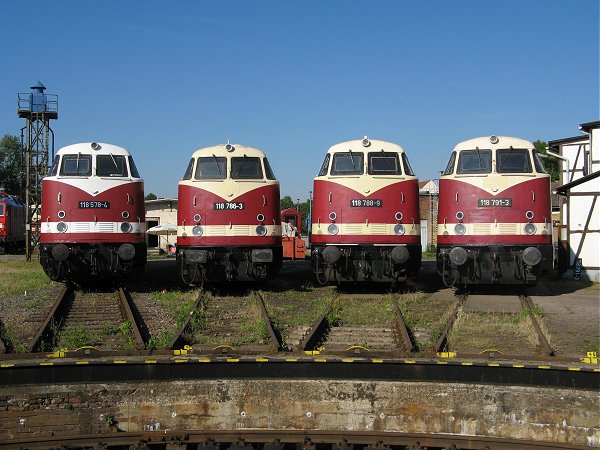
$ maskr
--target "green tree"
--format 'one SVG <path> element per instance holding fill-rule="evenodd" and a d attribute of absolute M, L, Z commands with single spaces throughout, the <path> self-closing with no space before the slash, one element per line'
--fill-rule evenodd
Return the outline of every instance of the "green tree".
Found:
<path fill-rule="evenodd" d="M 145 200 L 156 200 L 157 198 L 157 197 L 154 193 L 150 193 L 145 196 Z"/>
<path fill-rule="evenodd" d="M 560 162 L 558 159 L 551 156 L 543 157 L 541 159 L 545 169 L 551 176 L 551 181 L 559 181 L 560 166 Z M 534 142 L 534 146 L 540 155 L 547 155 L 547 143 L 543 141 L 538 140 Z"/>
<path fill-rule="evenodd" d="M 289 196 L 284 196 L 280 201 L 280 206 L 281 210 L 283 210 L 289 208 L 294 208 L 295 206 L 293 201 L 291 197 Z"/>
<path fill-rule="evenodd" d="M 4 187 L 7 193 L 12 194 L 21 194 L 21 182 L 22 176 L 21 157 L 20 138 L 6 133 L 0 141 L 0 187 Z"/>

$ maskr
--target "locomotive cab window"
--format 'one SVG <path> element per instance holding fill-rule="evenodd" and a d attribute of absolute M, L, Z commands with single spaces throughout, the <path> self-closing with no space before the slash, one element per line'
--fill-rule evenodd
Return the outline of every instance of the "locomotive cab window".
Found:
<path fill-rule="evenodd" d="M 326 154 L 326 155 L 321 167 L 320 172 L 319 170 L 318 176 L 323 176 L 327 175 L 327 173 L 329 165 L 330 157 L 330 153 Z"/>
<path fill-rule="evenodd" d="M 528 149 L 515 149 L 511 147 L 510 149 L 498 149 L 496 152 L 496 171 L 499 173 L 531 173 L 532 169 Z"/>
<path fill-rule="evenodd" d="M 460 152 L 456 174 L 483 174 L 491 172 L 491 150 L 481 150 L 478 149 L 474 150 L 464 150 Z"/>
<path fill-rule="evenodd" d="M 2 203 L 0 203 L 0 216 L 4 216 L 4 204 Z"/>
<path fill-rule="evenodd" d="M 263 175 L 259 157 L 249 157 L 243 156 L 245 157 L 231 157 L 231 179 L 263 179 Z"/>
<path fill-rule="evenodd" d="M 363 174 L 363 153 L 347 152 L 342 153 L 334 153 L 331 171 L 331 175 L 359 175 Z"/>
<path fill-rule="evenodd" d="M 454 168 L 456 160 L 456 152 L 452 152 L 451 156 L 443 173 L 443 175 L 450 175 L 454 172 Z"/>
<path fill-rule="evenodd" d="M 58 172 L 60 159 L 60 156 L 56 155 L 54 159 L 53 164 L 50 170 L 49 175 L 52 176 L 56 176 Z"/>
<path fill-rule="evenodd" d="M 275 180 L 276 178 L 272 170 L 267 158 L 264 158 L 263 162 L 264 164 L 265 171 L 266 177 L 268 180 Z"/>
<path fill-rule="evenodd" d="M 128 176 L 126 164 L 125 157 L 120 155 L 111 155 L 98 155 L 96 158 L 96 175 L 102 177 L 126 177 Z"/>
<path fill-rule="evenodd" d="M 139 173 L 132 157 L 133 156 L 128 156 L 129 165 L 131 174 L 132 177 L 136 178 L 140 178 L 140 174 Z"/>
<path fill-rule="evenodd" d="M 399 163 L 398 155 L 397 153 L 385 152 L 381 151 L 381 152 L 368 153 L 368 173 L 371 175 L 401 175 L 401 171 Z"/>
<path fill-rule="evenodd" d="M 402 159 L 404 167 L 404 171 L 406 175 L 410 176 L 414 176 L 414 173 L 410 164 L 408 158 L 405 153 L 402 153 Z"/>
<path fill-rule="evenodd" d="M 226 157 L 220 157 L 212 156 L 210 157 L 201 157 L 197 159 L 196 169 L 194 178 L 197 180 L 208 179 L 225 179 L 227 173 L 226 169 L 227 161 Z"/>
<path fill-rule="evenodd" d="M 191 179 L 192 175 L 192 172 L 194 164 L 194 158 L 191 158 L 191 159 L 187 167 L 182 179 L 184 180 L 188 180 Z"/>
<path fill-rule="evenodd" d="M 62 160 L 60 172 L 60 176 L 91 176 L 91 155 L 73 154 L 66 154 L 62 156 Z"/>
<path fill-rule="evenodd" d="M 536 171 L 537 172 L 546 174 L 547 172 L 544 166 L 540 156 L 538 152 L 534 148 L 533 152 L 533 156 L 534 164 Z"/>

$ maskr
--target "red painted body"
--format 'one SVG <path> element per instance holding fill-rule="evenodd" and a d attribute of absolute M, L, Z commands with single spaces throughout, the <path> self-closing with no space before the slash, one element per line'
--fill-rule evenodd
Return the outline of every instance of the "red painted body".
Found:
<path fill-rule="evenodd" d="M 131 182 L 109 189 L 98 195 L 94 196 L 74 186 L 54 180 L 43 180 L 42 185 L 43 193 L 41 215 L 41 222 L 100 222 L 145 221 L 144 187 L 142 182 Z M 73 233 L 70 229 L 63 233 L 45 233 L 42 227 L 40 243 L 96 243 L 101 242 L 128 243 L 145 243 L 145 235 L 141 233 Z M 79 208 L 79 201 L 110 201 L 110 209 L 87 209 Z M 122 217 L 122 211 L 126 211 L 130 214 L 128 220 Z M 58 211 L 64 211 L 66 215 L 61 219 L 58 215 Z M 60 204 L 58 201 L 60 192 Z"/>
<path fill-rule="evenodd" d="M 178 226 L 189 226 L 195 224 L 193 217 L 197 214 L 201 215 L 200 225 L 207 227 L 218 225 L 232 226 L 239 225 L 256 226 L 260 223 L 257 219 L 257 214 L 263 214 L 265 219 L 261 222 L 267 225 L 280 225 L 279 208 L 279 184 L 268 185 L 245 193 L 235 198 L 235 202 L 240 202 L 244 203 L 245 210 L 214 210 L 214 203 L 230 201 L 212 192 L 208 191 L 199 187 L 195 188 L 188 185 L 180 185 L 178 189 Z M 238 245 L 249 246 L 281 245 L 281 236 L 238 236 L 234 237 L 222 236 L 209 236 L 203 235 L 198 237 L 190 235 L 177 237 L 177 247 L 194 246 L 206 247 Z M 196 206 L 194 206 L 194 195 L 196 199 Z"/>
<path fill-rule="evenodd" d="M 443 234 L 444 227 L 453 228 L 455 224 L 462 222 L 466 224 L 487 223 L 497 223 L 524 224 L 529 221 L 525 216 L 526 211 L 531 211 L 535 214 L 531 222 L 551 224 L 551 209 L 549 177 L 538 177 L 513 185 L 494 196 L 483 190 L 469 183 L 467 178 L 463 181 L 456 179 L 441 179 L 439 190 L 438 228 L 438 245 L 470 245 L 517 244 L 521 245 L 552 244 L 552 238 L 551 227 L 549 232 L 545 234 L 537 234 L 530 236 L 523 233 L 516 235 L 490 235 L 466 234 L 461 236 L 450 234 Z M 478 207 L 478 198 L 512 198 L 512 207 Z M 464 212 L 464 218 L 460 221 L 455 217 L 458 211 Z M 455 200 L 458 192 L 458 202 Z M 520 224 L 519 230 L 523 229 Z"/>
<path fill-rule="evenodd" d="M 368 223 L 379 224 L 388 223 L 392 224 L 401 223 L 406 226 L 414 224 L 420 228 L 418 185 L 418 179 L 411 179 L 406 181 L 398 181 L 369 195 L 362 195 L 355 190 L 331 181 L 315 180 L 314 185 L 314 202 L 312 218 L 313 227 L 319 224 L 326 228 L 330 223 L 345 224 L 364 224 L 368 219 Z M 374 235 L 330 235 L 325 232 L 320 235 L 313 233 L 311 241 L 315 244 L 352 243 L 387 244 L 420 244 L 420 236 Z M 383 201 L 382 207 L 350 207 L 351 199 L 374 199 Z M 401 222 L 395 219 L 395 212 L 401 212 L 403 216 Z M 333 222 L 328 218 L 331 212 L 335 213 L 337 217 Z"/>
<path fill-rule="evenodd" d="M 3 190 L 0 194 L 0 252 L 4 252 L 7 249 L 15 249 L 24 246 L 25 242 L 25 220 L 26 208 L 24 204 L 19 201 L 15 196 L 5 194 Z"/>

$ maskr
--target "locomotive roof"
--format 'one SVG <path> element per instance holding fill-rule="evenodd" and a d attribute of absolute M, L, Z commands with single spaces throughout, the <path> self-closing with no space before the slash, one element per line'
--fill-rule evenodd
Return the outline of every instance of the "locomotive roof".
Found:
<path fill-rule="evenodd" d="M 354 152 L 365 152 L 363 151 L 371 152 L 384 150 L 389 151 L 395 151 L 400 153 L 404 153 L 404 149 L 399 145 L 391 142 L 380 140 L 369 139 L 366 137 L 363 139 L 346 141 L 334 145 L 329 148 L 328 153 L 343 152 L 350 150 Z M 362 145 L 364 140 L 368 140 L 369 144 L 366 146 Z"/>
<path fill-rule="evenodd" d="M 78 143 L 62 147 L 56 154 L 69 154 L 74 153 L 107 155 L 109 154 L 130 156 L 130 152 L 126 149 L 122 147 L 106 143 L 87 142 L 85 143 Z"/>
<path fill-rule="evenodd" d="M 265 153 L 258 149 L 238 144 L 221 144 L 213 146 L 197 149 L 191 156 L 195 158 L 203 156 L 238 156 L 259 157 L 265 157 Z M 227 150 L 228 145 L 231 149 Z"/>
<path fill-rule="evenodd" d="M 500 149 L 512 147 L 517 148 L 534 148 L 534 145 L 530 141 L 519 138 L 504 136 L 484 136 L 461 142 L 455 146 L 454 151 L 467 150 L 471 150 L 477 147 L 481 149 Z M 496 137 L 498 140 L 495 144 L 491 142 L 493 137 Z"/>

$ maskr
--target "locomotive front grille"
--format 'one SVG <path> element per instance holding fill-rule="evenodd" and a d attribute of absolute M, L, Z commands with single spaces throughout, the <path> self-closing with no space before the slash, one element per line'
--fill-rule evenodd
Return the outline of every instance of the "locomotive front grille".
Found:
<path fill-rule="evenodd" d="M 355 235 L 359 235 L 363 234 L 362 231 L 362 224 L 344 224 L 342 229 L 344 234 Z"/>
<path fill-rule="evenodd" d="M 250 234 L 250 227 L 247 225 L 233 225 L 232 230 L 232 236 L 249 236 Z"/>
<path fill-rule="evenodd" d="M 112 222 L 98 222 L 96 226 L 96 231 L 102 233 L 115 233 L 115 224 Z"/>
<path fill-rule="evenodd" d="M 90 231 L 90 223 L 86 222 L 76 222 L 72 223 L 72 232 L 77 233 L 89 233 Z"/>
<path fill-rule="evenodd" d="M 211 225 L 213 226 L 206 227 L 206 236 L 225 236 L 226 234 L 226 226 L 224 225 Z"/>
<path fill-rule="evenodd" d="M 517 224 L 509 223 L 500 223 L 502 224 L 498 224 L 498 226 L 497 233 L 501 235 L 513 235 L 518 234 L 518 229 Z"/>
<path fill-rule="evenodd" d="M 375 235 L 384 235 L 388 234 L 388 232 L 387 228 L 388 228 L 387 224 L 373 224 L 368 226 L 368 234 Z"/>
<path fill-rule="evenodd" d="M 474 224 L 473 223 L 472 228 L 474 234 L 489 235 L 491 234 L 490 229 L 490 224 Z"/>

